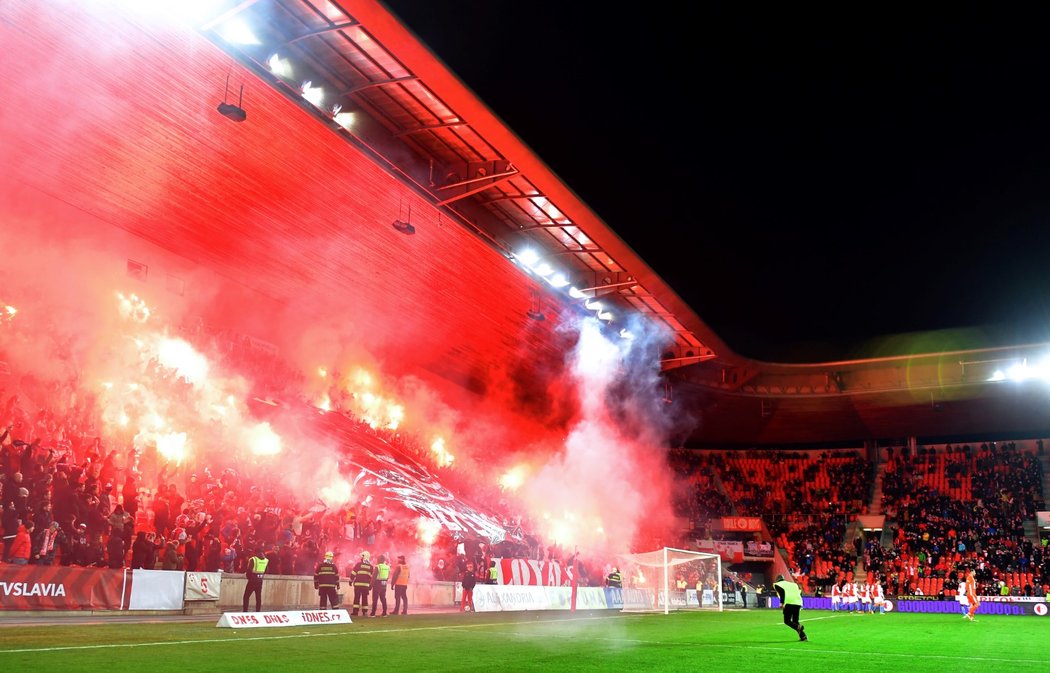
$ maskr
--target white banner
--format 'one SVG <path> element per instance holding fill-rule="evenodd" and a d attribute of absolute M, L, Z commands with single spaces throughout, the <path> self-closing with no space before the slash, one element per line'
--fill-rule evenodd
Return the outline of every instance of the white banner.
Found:
<path fill-rule="evenodd" d="M 216 572 L 212 573 L 204 572 L 186 572 L 185 596 L 185 600 L 218 600 L 221 580 L 221 573 Z"/>
<path fill-rule="evenodd" d="M 571 597 L 572 591 L 571 587 L 544 587 L 543 589 L 546 595 L 546 599 L 548 604 L 548 609 L 563 610 L 571 610 L 572 606 L 571 601 Z"/>
<path fill-rule="evenodd" d="M 339 624 L 348 624 L 352 623 L 349 613 L 344 609 L 336 610 L 310 610 L 267 612 L 235 612 L 223 613 L 215 627 L 242 628 L 255 628 Z"/>
<path fill-rule="evenodd" d="M 185 579 L 185 573 L 181 571 L 175 571 L 134 569 L 131 573 L 132 587 L 128 610 L 180 610 L 184 608 L 183 602 Z"/>
<path fill-rule="evenodd" d="M 604 589 L 600 587 L 582 587 L 578 588 L 577 599 L 577 610 L 581 610 L 608 609 Z"/>
<path fill-rule="evenodd" d="M 550 609 L 550 603 L 544 587 L 535 587 L 511 585 L 477 585 L 473 592 L 473 600 L 476 612 L 539 610 L 545 610 Z"/>

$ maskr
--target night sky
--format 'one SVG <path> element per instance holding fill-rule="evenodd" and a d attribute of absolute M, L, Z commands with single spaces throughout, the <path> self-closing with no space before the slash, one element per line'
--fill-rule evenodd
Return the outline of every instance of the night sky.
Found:
<path fill-rule="evenodd" d="M 903 6 L 896 12 L 869 7 L 775 8 L 738 3 L 704 3 L 681 13 L 646 14 L 644 3 L 623 12 L 604 2 L 385 0 L 388 6 L 687 302 L 738 354 L 769 361 L 814 361 L 930 350 L 1050 341 L 1050 42 L 1046 16 L 988 5 L 981 9 Z M 917 339 L 886 336 L 951 329 Z"/>

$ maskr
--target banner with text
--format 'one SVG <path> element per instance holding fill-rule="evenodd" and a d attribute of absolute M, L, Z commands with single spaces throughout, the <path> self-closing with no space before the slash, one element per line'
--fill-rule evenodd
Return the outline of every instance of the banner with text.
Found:
<path fill-rule="evenodd" d="M 122 610 L 128 607 L 131 585 L 129 579 L 130 571 L 93 568 L 29 565 L 0 565 L 0 610 Z"/>
<path fill-rule="evenodd" d="M 352 623 L 349 613 L 344 609 L 336 610 L 309 610 L 266 612 L 234 612 L 224 613 L 217 622 L 216 627 L 237 628 L 261 628 L 295 626 L 305 626 L 347 624 Z"/>
<path fill-rule="evenodd" d="M 721 518 L 722 530 L 729 531 L 758 532 L 762 530 L 762 522 L 761 518 L 755 517 L 725 517 Z"/>
<path fill-rule="evenodd" d="M 556 562 L 549 562 L 526 559 L 506 558 L 497 558 L 496 562 L 498 571 L 497 582 L 502 585 L 541 586 L 555 587 L 572 585 L 572 567 L 564 567 Z"/>
<path fill-rule="evenodd" d="M 218 600 L 221 581 L 221 573 L 199 572 L 186 572 L 185 600 Z"/>

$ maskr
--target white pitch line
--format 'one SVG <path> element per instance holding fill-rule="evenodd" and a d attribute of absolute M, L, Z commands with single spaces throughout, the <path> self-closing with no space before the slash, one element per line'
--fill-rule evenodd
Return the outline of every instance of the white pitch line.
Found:
<path fill-rule="evenodd" d="M 570 619 L 553 619 L 524 622 L 520 621 L 373 630 L 365 631 L 347 631 L 331 633 L 305 633 L 284 635 L 173 641 L 159 641 L 140 643 L 65 646 L 0 650 L 0 655 L 6 654 L 127 648 L 257 641 L 297 639 L 319 637 L 358 636 L 433 630 L 461 630 L 492 627 L 525 626 L 532 624 L 570 623 L 581 621 L 607 620 L 610 616 L 598 616 Z M 1024 663 L 1045 664 L 1045 659 L 1024 659 L 992 657 L 943 655 L 816 649 L 811 646 L 802 646 L 808 652 L 836 655 L 859 655 L 902 659 L 934 659 L 944 661 L 975 661 L 1004 663 Z M 590 640 L 668 646 L 684 646 L 702 648 L 738 649 L 783 652 L 797 652 L 801 648 L 797 645 L 783 647 L 736 645 L 693 642 L 679 642 L 613 638 L 599 638 L 589 637 Z M 533 636 L 545 638 L 574 638 L 575 636 L 558 636 L 548 633 Z M 623 614 L 623 618 L 652 616 L 645 614 Z M 814 618 L 808 621 L 839 618 L 838 615 Z M 509 634 L 523 637 L 533 635 L 519 632 Z"/>
<path fill-rule="evenodd" d="M 0 654 L 89 650 L 113 648 L 129 648 L 197 644 L 296 639 L 301 638 L 344 636 L 360 636 L 368 634 L 400 633 L 417 631 L 463 629 L 516 626 L 532 624 L 560 623 L 609 619 L 608 615 L 597 617 L 582 617 L 569 620 L 563 619 L 540 620 L 527 622 L 513 622 L 398 628 L 363 631 L 344 631 L 331 633 L 304 633 L 284 635 L 205 639 L 199 640 L 157 641 L 138 643 L 83 645 L 12 649 L 0 649 Z"/>

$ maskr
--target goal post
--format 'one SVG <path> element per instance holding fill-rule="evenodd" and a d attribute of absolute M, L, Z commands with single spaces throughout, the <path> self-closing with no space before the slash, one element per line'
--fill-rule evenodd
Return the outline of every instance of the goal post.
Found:
<path fill-rule="evenodd" d="M 620 569 L 623 580 L 623 612 L 662 612 L 667 615 L 671 610 L 712 610 L 723 611 L 722 582 L 722 560 L 718 554 L 665 547 L 654 551 L 619 555 L 622 565 Z"/>

